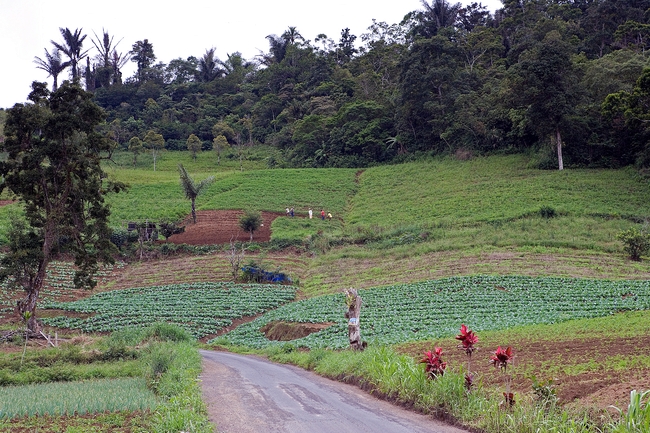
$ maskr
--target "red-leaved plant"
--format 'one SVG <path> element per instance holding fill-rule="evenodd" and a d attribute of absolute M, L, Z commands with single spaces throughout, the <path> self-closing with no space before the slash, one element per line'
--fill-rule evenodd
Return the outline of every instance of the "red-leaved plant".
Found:
<path fill-rule="evenodd" d="M 465 386 L 468 391 L 470 391 L 473 385 L 474 376 L 471 371 L 471 359 L 472 353 L 478 349 L 475 345 L 479 340 L 475 333 L 471 330 L 467 328 L 466 324 L 461 324 L 460 333 L 455 338 L 461 342 L 458 347 L 464 350 L 468 358 L 467 371 L 465 375 Z"/>
<path fill-rule="evenodd" d="M 424 355 L 420 362 L 421 363 L 425 364 L 425 371 L 429 379 L 435 379 L 440 376 L 444 375 L 447 363 L 442 361 L 441 357 L 443 352 L 441 347 L 435 347 L 433 352 L 428 350 Z"/>
<path fill-rule="evenodd" d="M 506 405 L 511 406 L 515 405 L 514 393 L 510 392 L 511 376 L 507 375 L 507 370 L 508 364 L 512 362 L 513 356 L 512 349 L 509 345 L 504 351 L 499 345 L 494 354 L 491 358 L 491 362 L 495 367 L 500 369 L 503 374 L 506 387 L 506 392 L 503 393 L 505 400 Z"/>

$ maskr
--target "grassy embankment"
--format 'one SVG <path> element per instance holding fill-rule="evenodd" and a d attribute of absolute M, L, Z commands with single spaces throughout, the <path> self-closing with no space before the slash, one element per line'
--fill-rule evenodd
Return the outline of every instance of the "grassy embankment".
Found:
<path fill-rule="evenodd" d="M 351 199 L 345 218 L 344 234 L 351 242 L 316 258 L 303 279 L 303 291 L 308 294 L 330 293 L 349 286 L 366 287 L 468 274 L 550 275 L 602 278 L 645 278 L 650 270 L 648 264 L 631 262 L 625 258 L 616 234 L 650 217 L 650 188 L 646 182 L 639 181 L 632 170 L 586 170 L 544 171 L 527 169 L 524 156 L 501 156 L 464 161 L 446 160 L 370 168 L 361 174 L 358 191 Z"/>

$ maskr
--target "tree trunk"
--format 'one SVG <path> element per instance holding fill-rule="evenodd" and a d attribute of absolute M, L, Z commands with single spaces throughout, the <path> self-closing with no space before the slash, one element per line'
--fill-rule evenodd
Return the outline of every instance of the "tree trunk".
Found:
<path fill-rule="evenodd" d="M 254 241 L 253 240 L 253 230 L 250 230 L 250 242 Z"/>
<path fill-rule="evenodd" d="M 24 286 L 27 293 L 25 297 L 17 302 L 17 309 L 21 318 L 25 318 L 25 313 L 29 313 L 29 318 L 27 321 L 27 327 L 29 331 L 36 334 L 42 331 L 42 325 L 38 320 L 36 316 L 36 307 L 39 295 L 43 285 L 46 275 L 46 270 L 50 259 L 55 237 L 55 221 L 49 219 L 44 228 L 44 239 L 42 249 L 42 257 L 36 274 L 30 282 Z"/>
<path fill-rule="evenodd" d="M 559 128 L 560 127 L 556 127 L 556 141 L 558 160 L 558 166 L 559 170 L 563 170 L 562 146 L 562 142 L 561 135 Z"/>
<path fill-rule="evenodd" d="M 348 309 L 344 316 L 348 319 L 348 328 L 349 340 L 351 348 L 355 350 L 363 350 L 365 346 L 361 339 L 360 328 L 360 311 L 362 300 L 355 289 L 348 289 L 345 291 L 346 295 L 346 302 Z"/>
<path fill-rule="evenodd" d="M 193 197 L 191 200 L 191 213 L 193 220 L 194 224 L 196 224 L 196 215 L 195 204 L 195 200 Z"/>

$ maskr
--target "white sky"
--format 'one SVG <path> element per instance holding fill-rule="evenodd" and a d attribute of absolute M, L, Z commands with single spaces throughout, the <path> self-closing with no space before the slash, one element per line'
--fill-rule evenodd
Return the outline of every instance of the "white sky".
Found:
<path fill-rule="evenodd" d="M 51 40 L 62 42 L 59 27 L 67 27 L 72 31 L 80 27 L 87 36 L 83 48 L 92 48 L 89 55 L 94 56 L 96 51 L 90 39 L 96 34 L 101 37 L 103 29 L 115 37 L 115 42 L 121 39 L 117 52 L 128 52 L 136 41 L 146 39 L 153 45 L 157 60 L 166 63 L 179 57 L 202 56 L 208 48 L 215 47 L 219 59 L 225 59 L 227 53 L 241 52 L 246 59 L 251 59 L 261 51 L 268 52 L 268 41 L 264 38 L 270 34 L 280 35 L 290 26 L 295 26 L 302 36 L 312 41 L 321 32 L 338 42 L 342 28 L 349 27 L 352 34 L 360 37 L 372 23 L 373 18 L 390 24 L 399 22 L 410 11 L 423 9 L 421 0 L 247 0 L 179 1 L 111 0 L 102 2 L 83 0 L 0 0 L 0 107 L 8 108 L 19 102 L 25 102 L 33 80 L 51 82 L 46 72 L 36 68 L 34 56 L 44 58 L 44 48 L 52 52 Z M 500 0 L 482 0 L 491 11 L 501 7 Z M 125 78 L 133 75 L 135 63 L 131 62 L 122 70 Z M 59 83 L 69 76 L 66 70 L 59 77 Z M 465 4 L 471 0 L 460 0 Z"/>

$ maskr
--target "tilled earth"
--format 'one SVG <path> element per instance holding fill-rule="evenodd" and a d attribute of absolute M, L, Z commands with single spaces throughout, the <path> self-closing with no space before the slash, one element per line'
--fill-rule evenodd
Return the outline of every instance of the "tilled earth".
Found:
<path fill-rule="evenodd" d="M 239 218 L 243 215 L 243 211 L 233 210 L 225 211 L 196 211 L 197 222 L 193 223 L 192 218 L 188 217 L 182 222 L 185 227 L 185 232 L 171 236 L 168 241 L 179 244 L 200 245 L 205 245 L 226 244 L 232 241 L 240 241 L 244 242 L 250 240 L 250 234 L 242 230 L 239 226 Z M 271 225 L 274 219 L 283 213 L 261 212 L 263 225 L 253 233 L 253 242 L 269 242 L 271 234 Z"/>

